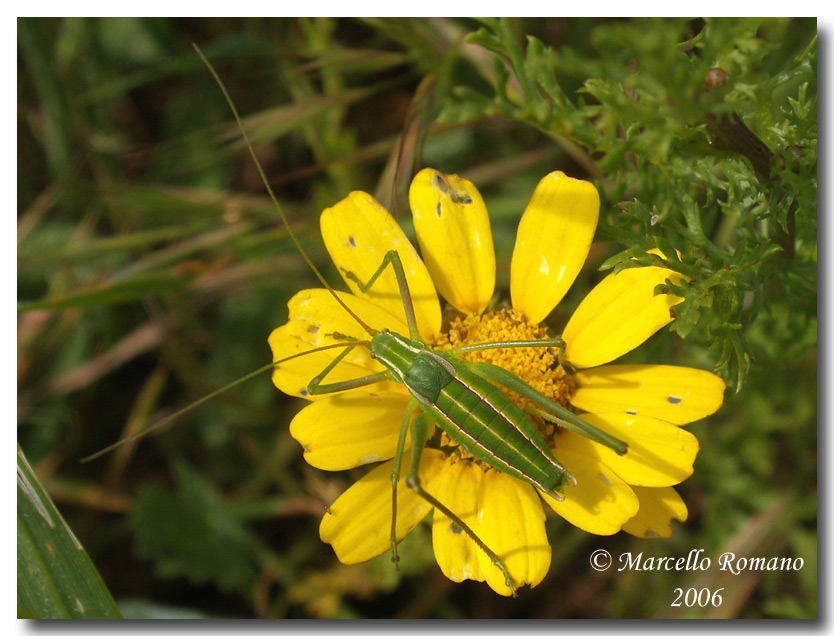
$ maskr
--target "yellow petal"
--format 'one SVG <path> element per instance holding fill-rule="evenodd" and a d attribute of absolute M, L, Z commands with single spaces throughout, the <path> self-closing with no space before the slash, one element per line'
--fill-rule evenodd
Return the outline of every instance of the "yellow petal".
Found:
<path fill-rule="evenodd" d="M 316 346 L 345 340 L 328 339 L 327 335 L 336 332 L 346 335 L 358 340 L 369 340 L 371 336 L 345 310 L 335 299 L 331 293 L 324 289 L 308 289 L 298 293 L 288 302 L 289 322 L 296 325 L 299 336 Z M 373 328 L 380 329 L 385 327 L 398 333 L 407 333 L 407 326 L 402 320 L 368 299 L 337 291 L 336 295 L 362 320 Z"/>
<path fill-rule="evenodd" d="M 320 525 L 320 537 L 322 541 L 331 544 L 341 563 L 352 564 L 366 561 L 390 550 L 390 535 L 392 508 L 392 496 L 391 473 L 393 460 L 375 468 L 346 491 L 330 506 Z M 431 511 L 432 506 L 405 484 L 405 473 L 409 464 L 410 452 L 403 456 L 403 470 L 397 488 L 397 511 L 396 537 L 399 542 Z M 424 487 L 430 487 L 445 461 L 443 453 L 426 448 L 421 459 L 420 476 Z"/>
<path fill-rule="evenodd" d="M 560 502 L 545 494 L 539 494 L 557 513 L 570 523 L 587 532 L 599 535 L 610 535 L 619 531 L 624 523 L 638 512 L 639 504 L 637 497 L 629 486 L 610 469 L 599 462 L 595 457 L 581 455 L 568 450 L 562 451 L 557 446 L 556 453 L 557 458 L 577 480 L 577 485 L 565 487 L 565 500 Z"/>
<path fill-rule="evenodd" d="M 623 530 L 639 538 L 669 538 L 672 534 L 672 526 L 670 522 L 674 519 L 681 522 L 686 520 L 688 513 L 686 505 L 678 493 L 672 487 L 660 488 L 651 488 L 633 487 L 640 502 L 640 508 L 637 515 L 631 519 L 623 526 Z"/>
<path fill-rule="evenodd" d="M 515 478 L 495 470 L 484 472 L 479 497 L 480 508 L 475 532 L 504 562 L 516 586 L 527 585 L 534 587 L 544 578 L 550 566 L 551 550 L 545 530 L 545 515 L 536 490 L 531 486 Z M 489 557 L 480 549 L 477 553 L 481 569 L 489 586 L 498 593 L 506 596 L 511 594 L 499 569 L 491 564 Z"/>
<path fill-rule="evenodd" d="M 565 358 L 577 368 L 589 368 L 609 362 L 634 349 L 658 330 L 673 320 L 671 308 L 684 300 L 670 293 L 654 295 L 655 286 L 665 283 L 667 278 L 677 284 L 683 279 L 681 275 L 666 268 L 652 266 L 627 269 L 606 277 L 584 298 L 566 326 L 562 336 L 566 344 Z"/>
<path fill-rule="evenodd" d="M 536 188 L 520 222 L 511 264 L 511 295 L 513 307 L 522 311 L 532 323 L 541 322 L 564 296 L 576 277 L 587 257 L 597 224 L 600 204 L 598 192 L 591 182 L 573 179 L 558 171 L 544 177 Z"/>
<path fill-rule="evenodd" d="M 726 386 L 721 378 L 707 371 L 683 367 L 662 365 L 608 365 L 579 372 L 574 377 L 578 387 L 571 399 L 572 405 L 588 412 L 616 412 L 645 415 L 680 425 L 686 424 L 712 414 L 721 407 Z"/>
<path fill-rule="evenodd" d="M 664 421 L 640 415 L 633 416 L 622 413 L 584 414 L 580 418 L 629 445 L 625 455 L 619 455 L 609 448 L 571 431 L 562 432 L 558 439 L 559 454 L 564 449 L 598 459 L 630 485 L 657 487 L 669 486 L 680 483 L 692 474 L 694 461 L 699 449 L 697 438 L 686 430 Z"/>
<path fill-rule="evenodd" d="M 485 471 L 471 461 L 459 461 L 447 466 L 437 477 L 434 495 L 462 520 L 486 545 L 502 559 L 510 574 L 516 587 L 523 585 L 535 586 L 544 578 L 550 565 L 551 551 L 544 528 L 544 514 L 539 497 L 531 486 L 496 470 Z M 487 582 L 494 591 L 508 597 L 511 592 L 500 569 L 494 565 L 486 553 L 443 513 L 436 509 L 433 518 L 433 544 L 436 558 L 445 576 L 457 582 L 467 579 Z"/>
<path fill-rule="evenodd" d="M 315 396 L 308 394 L 308 383 L 325 369 L 341 349 L 314 351 L 314 346 L 299 338 L 293 333 L 291 324 L 286 324 L 274 330 L 269 337 L 269 343 L 273 353 L 273 361 L 284 360 L 273 370 L 272 379 L 276 387 L 287 395 L 312 400 L 323 399 L 322 395 Z M 325 383 L 338 382 L 360 378 L 384 369 L 369 357 L 367 361 L 352 362 L 344 360 L 327 376 Z M 285 359 L 297 354 L 304 354 L 287 360 Z"/>
<path fill-rule="evenodd" d="M 480 569 L 477 553 L 481 551 L 468 536 L 444 514 L 437 510 L 433 514 L 432 534 L 434 554 L 439 566 L 446 577 L 455 582 L 460 582 L 467 579 L 483 582 L 484 576 Z M 435 481 L 436 486 L 432 494 L 471 527 L 477 524 L 477 502 L 484 471 L 471 461 L 458 461 L 446 465 Z"/>
<path fill-rule="evenodd" d="M 387 251 L 394 250 L 399 253 L 413 302 L 419 331 L 425 340 L 433 341 L 440 331 L 441 321 L 440 305 L 429 272 L 412 245 L 390 213 L 369 194 L 357 191 L 322 213 L 320 221 L 323 240 L 332 259 L 353 293 L 369 299 L 406 323 L 401 293 L 392 267 L 388 266 L 367 292 L 363 295 L 356 282 L 345 275 L 349 271 L 364 284 L 368 283 L 382 263 Z"/>
<path fill-rule="evenodd" d="M 310 351 L 320 346 L 346 342 L 332 336 L 333 332 L 368 341 L 369 336 L 324 289 L 308 289 L 298 293 L 289 301 L 289 322 L 271 333 L 269 340 L 274 362 L 293 355 Z M 307 354 L 279 364 L 273 372 L 273 382 L 284 393 L 309 399 L 318 399 L 307 394 L 307 386 L 311 380 L 324 370 L 330 362 L 342 352 L 341 347 Z M 324 379 L 324 383 L 333 383 L 362 377 L 384 370 L 383 366 L 371 358 L 368 349 L 362 346 L 355 346 L 336 368 Z M 392 325 L 392 331 L 405 328 L 396 318 L 367 300 L 337 291 L 342 300 L 363 320 L 372 325 Z M 374 385 L 377 390 L 396 390 L 393 383 Z"/>
<path fill-rule="evenodd" d="M 290 434 L 304 447 L 304 458 L 310 465 L 325 470 L 343 470 L 369 463 L 390 459 L 394 455 L 402 421 L 409 399 L 405 392 L 369 392 L 363 388 L 340 394 L 330 395 L 309 405 L 300 411 L 290 424 Z"/>
<path fill-rule="evenodd" d="M 416 233 L 424 260 L 438 291 L 449 303 L 462 312 L 479 314 L 485 309 L 493 294 L 495 281 L 495 258 L 490 225 L 485 204 L 479 192 L 472 183 L 456 175 L 446 175 L 427 167 L 416 175 L 409 190 L 409 198 Z"/>

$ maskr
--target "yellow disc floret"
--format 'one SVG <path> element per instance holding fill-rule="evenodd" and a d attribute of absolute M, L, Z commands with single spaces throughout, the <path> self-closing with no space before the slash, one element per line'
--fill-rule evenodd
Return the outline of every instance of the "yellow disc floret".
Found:
<path fill-rule="evenodd" d="M 569 399 L 574 389 L 574 383 L 571 376 L 567 375 L 558 362 L 558 350 L 554 348 L 530 347 L 507 347 L 467 352 L 461 355 L 463 359 L 474 362 L 486 362 L 504 368 L 523 380 L 541 394 L 567 408 Z M 550 338 L 545 327 L 528 322 L 523 313 L 515 309 L 506 308 L 487 312 L 481 315 L 470 315 L 453 318 L 447 330 L 441 334 L 435 346 L 439 349 L 448 350 L 467 345 L 494 342 L 543 340 Z M 502 387 L 498 387 L 523 410 L 530 405 L 530 401 Z M 536 422 L 545 438 L 550 442 L 555 431 L 552 424 Z M 444 434 L 442 446 L 455 446 Z"/>

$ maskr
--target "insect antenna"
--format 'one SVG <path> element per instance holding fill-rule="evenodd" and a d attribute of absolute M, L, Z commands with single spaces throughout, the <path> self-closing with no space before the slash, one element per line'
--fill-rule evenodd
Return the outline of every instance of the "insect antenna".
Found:
<path fill-rule="evenodd" d="M 325 288 L 342 308 L 371 336 L 377 335 L 378 330 L 372 328 L 352 310 L 346 304 L 329 284 L 301 245 L 291 228 L 286 216 L 269 184 L 262 166 L 255 153 L 238 112 L 224 84 L 214 68 L 196 44 L 193 44 L 195 50 L 219 86 L 234 116 L 235 120 L 267 191 L 291 239 L 304 260 Z M 161 428 L 206 402 L 236 386 L 245 382 L 292 359 L 329 349 L 362 346 L 370 347 L 370 342 L 366 340 L 356 340 L 335 332 L 332 337 L 347 339 L 351 341 L 327 345 L 292 355 L 264 366 L 208 394 L 141 431 L 120 440 L 80 460 L 84 464 Z"/>
<path fill-rule="evenodd" d="M 270 185 L 260 162 L 249 139 L 236 107 L 219 75 L 197 45 L 193 42 L 193 47 L 214 78 L 233 114 L 239 129 L 260 176 L 275 207 L 292 241 L 308 266 L 322 284 L 345 311 L 371 336 L 375 335 L 379 332 L 368 325 L 353 311 L 347 305 L 336 293 L 312 261 L 298 240 L 291 228 L 287 218 Z"/>
<path fill-rule="evenodd" d="M 348 342 L 343 342 L 326 345 L 291 355 L 264 366 L 210 393 L 169 415 L 141 431 L 120 440 L 80 460 L 84 463 L 94 460 L 126 444 L 137 440 L 161 428 L 206 402 L 223 393 L 269 370 L 275 369 L 280 365 L 291 360 L 307 355 L 330 349 L 360 346 L 370 346 L 370 342 L 363 340 L 352 340 Z"/>

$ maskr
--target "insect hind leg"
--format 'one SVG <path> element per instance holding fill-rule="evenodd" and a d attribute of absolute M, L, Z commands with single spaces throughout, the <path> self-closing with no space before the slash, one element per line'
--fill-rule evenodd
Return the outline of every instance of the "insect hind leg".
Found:
<path fill-rule="evenodd" d="M 411 461 L 406 483 L 415 493 L 445 515 L 477 545 L 488 557 L 494 566 L 500 570 L 513 597 L 516 597 L 516 587 L 506 565 L 500 557 L 486 545 L 467 523 L 436 498 L 425 490 L 422 486 L 418 475 L 421 453 L 434 427 L 433 423 L 428 415 L 421 412 L 413 421 L 411 427 L 413 443 Z"/>
<path fill-rule="evenodd" d="M 447 507 L 429 493 L 423 489 L 418 476 L 415 474 L 408 476 L 407 483 L 412 490 L 445 515 L 477 545 L 489 558 L 493 565 L 499 569 L 504 577 L 506 585 L 510 588 L 513 598 L 517 595 L 515 586 L 508 570 L 501 558 L 485 544 L 471 528 L 458 516 Z"/>

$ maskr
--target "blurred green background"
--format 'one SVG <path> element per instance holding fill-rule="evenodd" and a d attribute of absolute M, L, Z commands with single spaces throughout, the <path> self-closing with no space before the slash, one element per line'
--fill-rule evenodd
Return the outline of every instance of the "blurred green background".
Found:
<path fill-rule="evenodd" d="M 815 617 L 817 589 L 816 342 L 816 21 L 812 19 L 718 20 L 525 19 L 483 23 L 461 19 L 18 19 L 18 441 L 46 489 L 88 552 L 126 617 Z M 490 210 L 503 291 L 518 219 L 539 178 L 555 169 L 596 182 L 602 197 L 600 229 L 587 266 L 550 322 L 557 331 L 602 271 L 656 245 L 672 245 L 683 254 L 675 267 L 691 278 L 675 333 L 665 330 L 628 359 L 715 369 L 729 381 L 723 410 L 689 427 L 702 443 L 694 474 L 680 489 L 691 515 L 667 542 L 586 535 L 555 516 L 547 520 L 554 561 L 544 583 L 508 601 L 478 583 L 454 584 L 443 577 L 432 556 L 428 526 L 420 526 L 403 542 L 399 572 L 385 555 L 365 565 L 342 566 L 317 534 L 325 507 L 363 472 L 324 473 L 307 466 L 286 427 L 302 404 L 277 392 L 266 374 L 235 388 L 161 430 L 88 464 L 79 460 L 271 361 L 266 336 L 287 319 L 286 300 L 299 289 L 318 286 L 277 217 L 217 85 L 191 46 L 196 42 L 217 67 L 241 113 L 266 173 L 303 244 L 331 281 L 338 281 L 318 235 L 318 214 L 355 188 L 374 193 L 408 229 L 407 185 L 421 165 L 463 175 L 478 185 Z M 595 572 L 587 559 L 598 548 L 647 556 L 684 556 L 699 547 L 714 562 L 707 572 Z M 716 560 L 727 549 L 741 556 L 803 558 L 800 571 L 721 573 Z M 677 588 L 724 588 L 720 608 L 672 607 Z M 704 79 L 718 65 L 725 76 L 707 90 Z"/>

